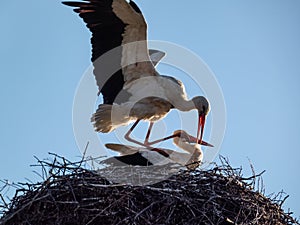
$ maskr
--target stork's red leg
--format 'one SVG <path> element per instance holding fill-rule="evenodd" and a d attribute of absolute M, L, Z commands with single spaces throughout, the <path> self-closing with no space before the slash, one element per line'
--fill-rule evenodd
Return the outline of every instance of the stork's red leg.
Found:
<path fill-rule="evenodd" d="M 147 133 L 145 138 L 144 143 L 146 146 L 150 146 L 150 144 L 149 139 L 150 135 L 154 122 L 150 122 L 149 125 Z"/>
<path fill-rule="evenodd" d="M 165 141 L 172 138 L 177 137 L 178 137 L 178 134 L 175 134 L 168 136 L 151 142 L 147 142 L 148 146 L 159 143 L 160 142 Z"/>
<path fill-rule="evenodd" d="M 146 145 L 131 138 L 130 135 L 135 128 L 138 124 L 140 121 L 141 120 L 137 120 L 133 125 L 128 131 L 125 135 L 125 137 L 124 135 L 125 139 L 133 143 L 147 147 Z"/>

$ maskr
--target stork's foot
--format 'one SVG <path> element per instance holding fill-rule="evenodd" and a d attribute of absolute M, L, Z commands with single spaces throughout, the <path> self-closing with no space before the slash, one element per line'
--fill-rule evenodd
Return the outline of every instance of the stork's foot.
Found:
<path fill-rule="evenodd" d="M 141 120 L 137 120 L 133 125 L 124 136 L 124 138 L 128 141 L 136 144 L 147 148 L 150 147 L 150 146 L 145 143 L 147 141 L 148 143 L 147 138 L 145 139 L 144 143 L 138 141 L 130 137 L 130 135 L 140 121 Z M 149 134 L 146 135 L 149 137 Z"/>
<path fill-rule="evenodd" d="M 150 142 L 147 140 L 144 141 L 144 146 L 146 146 L 150 147 L 151 146 L 151 142 Z"/>
<path fill-rule="evenodd" d="M 151 121 L 149 124 L 148 130 L 145 138 L 144 143 L 145 146 L 149 146 L 150 147 L 151 146 L 151 142 L 149 142 L 150 134 L 153 127 L 154 122 Z"/>

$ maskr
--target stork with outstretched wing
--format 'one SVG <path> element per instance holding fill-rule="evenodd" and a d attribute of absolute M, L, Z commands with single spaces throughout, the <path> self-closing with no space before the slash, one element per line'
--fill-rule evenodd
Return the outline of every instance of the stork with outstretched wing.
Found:
<path fill-rule="evenodd" d="M 86 0 L 83 2 L 63 2 L 63 4 L 70 6 L 75 7 L 74 11 L 82 18 L 92 33 L 91 44 L 92 42 L 92 61 L 94 65 L 94 74 L 99 88 L 99 92 L 103 95 L 103 104 L 100 104 L 96 112 L 92 117 L 92 121 L 97 132 L 109 133 L 119 126 L 126 125 L 133 121 L 136 121 L 126 134 L 125 138 L 130 141 L 141 145 L 148 146 L 158 142 L 158 141 L 150 142 L 149 139 L 153 123 L 165 117 L 170 110 L 175 108 L 181 111 L 189 111 L 195 109 L 198 111 L 197 143 L 202 143 L 202 139 L 206 116 L 210 109 L 209 103 L 205 97 L 198 96 L 188 100 L 183 84 L 179 81 L 172 77 L 160 75 L 156 70 L 155 66 L 165 54 L 162 52 L 148 49 L 147 42 L 147 25 L 141 11 L 133 1 L 117 0 Z M 141 120 L 149 121 L 150 123 L 144 142 L 144 144 L 130 137 L 130 134 Z M 100 60 L 105 55 L 109 55 L 108 52 L 113 52 L 112 56 L 105 64 Z M 112 67 L 117 65 L 117 68 L 111 73 L 107 73 L 107 67 Z M 168 139 L 163 137 L 160 141 Z"/>

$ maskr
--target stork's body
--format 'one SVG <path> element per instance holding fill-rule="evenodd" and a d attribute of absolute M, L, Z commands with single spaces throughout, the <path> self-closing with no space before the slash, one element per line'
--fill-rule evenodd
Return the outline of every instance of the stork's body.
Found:
<path fill-rule="evenodd" d="M 186 152 L 184 153 L 168 149 L 136 147 L 117 144 L 106 144 L 106 147 L 114 151 L 118 152 L 121 156 L 117 156 L 104 160 L 103 163 L 115 166 L 121 166 L 125 164 L 135 166 L 142 166 L 163 165 L 173 163 L 185 166 L 189 169 L 194 169 L 198 167 L 202 162 L 203 158 L 203 153 L 200 145 L 195 143 L 196 139 L 185 132 L 180 130 L 174 132 L 173 137 L 173 143 L 180 148 Z"/>
<path fill-rule="evenodd" d="M 198 110 L 199 117 L 197 136 L 201 144 L 205 117 L 209 111 L 209 103 L 204 97 L 198 96 L 190 100 L 187 99 L 184 87 L 181 82 L 172 77 L 166 76 L 162 76 L 156 71 L 155 66 L 161 59 L 165 55 L 162 52 L 148 49 L 147 42 L 147 25 L 141 11 L 133 1 L 127 2 L 124 0 L 87 0 L 84 2 L 64 2 L 64 4 L 75 7 L 74 11 L 80 14 L 93 34 L 92 40 L 92 60 L 94 64 L 94 72 L 99 89 L 103 96 L 103 104 L 100 104 L 96 112 L 92 117 L 92 121 L 96 131 L 105 133 L 113 131 L 117 127 L 128 124 L 133 121 L 136 121 L 125 136 L 127 140 L 146 146 L 153 144 L 148 139 L 154 122 L 163 118 L 173 108 L 183 111 L 188 111 L 194 109 Z M 130 138 L 130 134 L 140 120 L 145 120 L 151 122 L 144 143 L 140 143 Z M 97 59 L 113 49 L 115 50 L 109 62 L 103 65 Z M 107 68 L 112 64 L 120 66 L 111 74 L 106 74 Z"/>
<path fill-rule="evenodd" d="M 109 132 L 122 125 L 127 125 L 129 122 L 141 119 L 154 122 L 163 118 L 173 107 L 182 111 L 187 111 L 195 109 L 195 102 L 192 100 L 188 100 L 183 86 L 180 82 L 165 76 L 154 76 L 156 77 L 149 76 L 130 82 L 127 86 L 127 92 L 131 93 L 128 101 L 124 103 L 111 105 L 105 104 L 100 105 L 93 118 L 96 130 L 102 132 Z M 106 110 L 108 118 L 104 117 Z"/>

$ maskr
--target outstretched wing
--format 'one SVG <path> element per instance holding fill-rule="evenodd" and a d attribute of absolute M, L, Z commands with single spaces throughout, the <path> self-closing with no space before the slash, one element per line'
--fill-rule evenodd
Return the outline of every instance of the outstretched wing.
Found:
<path fill-rule="evenodd" d="M 108 143 L 104 145 L 106 146 L 106 147 L 111 150 L 117 152 L 121 155 L 128 155 L 133 154 L 139 151 L 140 149 L 140 148 L 132 146 L 123 145 L 121 144 Z"/>
<path fill-rule="evenodd" d="M 124 82 L 128 82 L 146 75 L 155 75 L 155 69 L 149 57 L 146 39 L 147 26 L 140 10 L 136 4 L 132 1 L 128 3 L 124 0 L 87 0 L 83 2 L 63 2 L 63 4 L 77 8 L 73 10 L 83 19 L 89 29 L 92 33 L 91 44 L 92 42 L 92 61 L 94 65 L 94 72 L 99 90 L 102 93 L 105 104 L 112 104 L 123 87 Z"/>
<path fill-rule="evenodd" d="M 125 29 L 123 34 L 122 47 L 122 56 L 121 63 L 123 70 L 123 74 L 126 82 L 130 82 L 141 77 L 146 76 L 156 75 L 155 69 L 151 61 L 148 53 L 147 40 L 147 25 L 143 16 L 136 4 L 132 0 L 129 4 L 124 0 L 113 0 L 112 8 L 117 17 L 120 18 L 123 23 L 126 24 Z"/>

